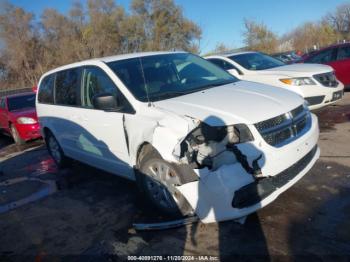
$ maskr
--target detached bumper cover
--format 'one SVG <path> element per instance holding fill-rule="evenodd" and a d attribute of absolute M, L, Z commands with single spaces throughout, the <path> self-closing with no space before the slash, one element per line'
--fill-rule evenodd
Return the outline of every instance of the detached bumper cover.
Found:
<path fill-rule="evenodd" d="M 293 165 L 282 172 L 272 177 L 263 178 L 259 180 L 249 184 L 241 188 L 235 192 L 234 197 L 232 203 L 232 207 L 237 208 L 242 208 L 250 206 L 258 203 L 267 197 L 277 189 L 282 187 L 298 175 L 301 171 L 305 169 L 312 160 L 317 152 L 317 145 L 312 150 L 301 159 Z"/>

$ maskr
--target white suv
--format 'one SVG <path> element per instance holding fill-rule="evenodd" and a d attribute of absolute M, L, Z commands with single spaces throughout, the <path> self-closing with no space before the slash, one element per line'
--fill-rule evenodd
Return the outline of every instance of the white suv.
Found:
<path fill-rule="evenodd" d="M 206 59 L 212 62 L 241 80 L 253 81 L 283 88 L 296 92 L 304 98 L 309 103 L 309 109 L 317 109 L 333 103 L 342 98 L 344 86 L 340 81 L 336 79 L 333 69 L 330 66 L 317 64 L 296 64 L 286 65 L 281 61 L 267 55 L 257 52 L 242 52 L 222 55 L 215 55 L 206 57 Z"/>
<path fill-rule="evenodd" d="M 50 154 L 59 166 L 64 166 L 72 158 L 128 179 L 135 180 L 148 199 L 160 210 L 171 215 L 191 215 L 195 213 L 204 223 L 239 218 L 265 206 L 303 177 L 319 157 L 317 142 L 319 133 L 317 118 L 311 114 L 300 96 L 286 90 L 238 80 L 213 64 L 197 56 L 183 52 L 157 52 L 124 55 L 90 60 L 61 67 L 44 74 L 40 80 L 37 99 L 37 111 L 42 132 Z"/>

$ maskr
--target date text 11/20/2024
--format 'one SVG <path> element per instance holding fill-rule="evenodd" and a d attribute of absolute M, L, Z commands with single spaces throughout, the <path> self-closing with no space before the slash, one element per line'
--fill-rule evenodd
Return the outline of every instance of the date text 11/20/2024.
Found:
<path fill-rule="evenodd" d="M 174 256 L 168 255 L 164 256 L 160 255 L 161 256 L 129 256 L 127 257 L 128 261 L 219 261 L 219 258 L 216 256 L 209 256 L 205 255 L 199 256 L 191 256 L 193 255 L 185 256 Z"/>

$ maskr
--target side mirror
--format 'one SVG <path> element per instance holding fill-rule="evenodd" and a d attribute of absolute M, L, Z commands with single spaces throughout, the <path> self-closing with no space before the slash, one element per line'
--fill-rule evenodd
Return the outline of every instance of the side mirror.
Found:
<path fill-rule="evenodd" d="M 240 78 L 240 75 L 237 69 L 231 69 L 227 70 L 227 72 L 234 76 L 238 78 Z"/>
<path fill-rule="evenodd" d="M 111 94 L 109 93 L 104 93 L 96 95 L 93 98 L 93 104 L 94 108 L 102 110 L 107 111 L 113 112 L 118 111 L 122 108 L 121 107 L 117 98 Z"/>

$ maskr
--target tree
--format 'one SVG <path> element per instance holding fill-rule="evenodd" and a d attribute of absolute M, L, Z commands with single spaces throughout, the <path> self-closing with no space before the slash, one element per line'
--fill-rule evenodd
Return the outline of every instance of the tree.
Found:
<path fill-rule="evenodd" d="M 324 21 L 328 22 L 331 27 L 336 31 L 340 33 L 344 38 L 348 38 L 349 40 L 350 34 L 350 3 L 346 3 L 341 5 L 337 7 L 335 11 L 328 14 L 324 19 Z"/>
<path fill-rule="evenodd" d="M 205 54 L 204 56 L 207 56 L 216 54 L 220 54 L 234 50 L 233 49 L 233 48 L 228 46 L 223 43 L 222 44 L 221 42 L 216 44 L 215 49 Z"/>
<path fill-rule="evenodd" d="M 276 35 L 271 31 L 268 29 L 266 25 L 262 23 L 258 24 L 257 22 L 250 20 L 245 19 L 244 22 L 245 30 L 243 34 L 244 42 L 248 49 L 262 52 L 271 53 L 276 52 L 278 45 L 278 39 Z"/>
<path fill-rule="evenodd" d="M 42 73 L 37 63 L 37 60 L 41 52 L 41 45 L 37 28 L 34 23 L 34 16 L 32 13 L 26 12 L 21 8 L 16 7 L 7 3 L 2 3 L 0 15 L 0 37 L 4 46 L 1 51 L 1 56 L 6 57 L 6 64 L 5 68 L 9 71 L 6 75 L 16 77 L 13 75 L 17 74 L 16 85 L 23 88 L 27 84 L 34 85 L 37 81 L 40 73 Z"/>
<path fill-rule="evenodd" d="M 331 44 L 337 41 L 338 34 L 329 24 L 325 23 L 312 23 L 308 22 L 298 27 L 294 30 L 288 34 L 289 39 L 291 39 L 294 49 L 298 50 L 307 51 L 314 46 L 319 47 L 326 46 Z"/>
<path fill-rule="evenodd" d="M 133 0 L 131 7 L 133 14 L 133 19 L 143 21 L 143 28 L 141 36 L 145 39 L 144 50 L 166 50 L 179 49 L 194 52 L 199 52 L 199 46 L 195 43 L 201 38 L 201 29 L 194 23 L 183 16 L 183 12 L 181 8 L 174 4 L 173 0 Z"/>
<path fill-rule="evenodd" d="M 88 0 L 85 8 L 79 1 L 74 2 L 68 14 L 62 14 L 54 9 L 45 9 L 39 18 L 35 20 L 33 14 L 6 2 L 1 2 L 0 15 L 0 56 L 1 60 L 0 67 L 0 82 L 6 82 L 19 87 L 36 85 L 41 75 L 45 72 L 58 66 L 86 59 L 132 52 L 166 50 L 178 49 L 198 52 L 199 48 L 198 44 L 201 36 L 201 29 L 195 23 L 184 17 L 182 9 L 171 0 L 133 0 L 130 8 L 131 12 L 127 13 L 124 8 L 116 4 L 114 0 Z"/>

